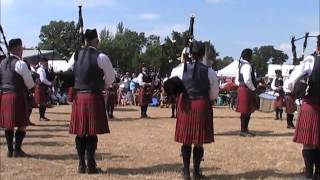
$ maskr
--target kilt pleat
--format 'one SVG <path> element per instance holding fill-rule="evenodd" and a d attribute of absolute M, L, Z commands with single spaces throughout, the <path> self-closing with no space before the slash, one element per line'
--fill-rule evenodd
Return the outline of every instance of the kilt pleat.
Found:
<path fill-rule="evenodd" d="M 312 104 L 305 102 L 303 102 L 303 103 L 300 110 L 297 121 L 296 128 L 293 141 L 299 143 L 309 145 L 313 145 L 320 146 L 320 105 L 318 104 Z"/>
<path fill-rule="evenodd" d="M 36 104 L 44 104 L 48 103 L 49 99 L 48 87 L 45 85 L 41 83 L 42 84 L 37 84 L 35 88 L 34 99 Z"/>
<path fill-rule="evenodd" d="M 180 143 L 187 144 L 204 144 L 214 142 L 213 114 L 212 108 L 210 103 L 208 99 L 203 98 L 197 99 L 192 99 L 192 100 L 184 98 L 182 94 L 177 97 L 177 118 L 175 136 L 175 141 Z"/>
<path fill-rule="evenodd" d="M 4 128 L 24 127 L 29 125 L 29 111 L 26 93 L 22 91 L 20 92 L 9 92 L 3 93 L 1 97 L 0 116 L 0 126 Z"/>
<path fill-rule="evenodd" d="M 152 88 L 150 87 L 145 88 L 141 87 L 140 86 L 139 93 L 139 105 L 141 106 L 145 106 L 149 104 L 152 98 Z"/>
<path fill-rule="evenodd" d="M 103 95 L 99 94 L 87 93 L 76 93 L 73 102 L 72 107 L 71 120 L 69 130 L 69 134 L 86 135 L 94 135 L 99 134 L 110 133 L 107 116 L 106 115 L 105 105 Z"/>
<path fill-rule="evenodd" d="M 278 108 L 282 108 L 284 104 L 284 97 L 280 96 L 277 96 L 275 101 L 274 102 L 274 109 Z"/>
<path fill-rule="evenodd" d="M 236 104 L 236 111 L 242 113 L 250 114 L 254 112 L 257 109 L 256 98 L 255 94 L 248 88 L 244 86 L 240 86 L 238 89 L 237 93 Z"/>

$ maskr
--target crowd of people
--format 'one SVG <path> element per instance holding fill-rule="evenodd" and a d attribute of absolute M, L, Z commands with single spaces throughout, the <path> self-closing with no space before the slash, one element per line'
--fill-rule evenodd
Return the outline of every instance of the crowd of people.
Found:
<path fill-rule="evenodd" d="M 177 67 L 173 68 L 171 74 L 162 79 L 159 74 L 150 72 L 146 67 L 142 67 L 141 72 L 137 75 L 128 73 L 122 74 L 116 74 L 109 58 L 106 54 L 97 51 L 99 41 L 97 31 L 93 29 L 87 29 L 85 33 L 85 46 L 74 53 L 68 64 L 68 69 L 72 71 L 74 78 L 74 82 L 68 93 L 68 101 L 72 103 L 72 108 L 69 133 L 75 135 L 75 145 L 78 158 L 78 173 L 96 174 L 102 171 L 97 166 L 95 157 L 98 141 L 98 134 L 110 133 L 108 119 L 113 118 L 114 105 L 118 104 L 123 105 L 130 104 L 139 105 L 142 119 L 148 118 L 148 107 L 153 97 L 158 96 L 161 105 L 172 104 L 172 117 L 176 117 L 175 141 L 181 144 L 181 154 L 183 165 L 182 175 L 185 180 L 191 179 L 190 167 L 191 153 L 193 158 L 193 179 L 197 180 L 205 178 L 200 169 L 201 162 L 204 156 L 204 144 L 214 143 L 213 112 L 213 104 L 219 93 L 219 79 L 215 71 L 202 62 L 205 55 L 205 45 L 200 41 L 191 41 L 184 51 L 182 61 Z M 34 105 L 38 106 L 41 121 L 47 121 L 45 114 L 49 99 L 49 90 L 53 89 L 54 94 L 59 92 L 62 83 L 57 76 L 53 82 L 49 81 L 48 59 L 42 58 L 37 69 L 22 59 L 23 48 L 21 39 L 11 39 L 9 43 L 9 56 L 1 61 L 0 68 L 1 85 L 0 108 L 0 127 L 4 128 L 7 147 L 7 157 L 29 157 L 21 148 L 27 129 L 30 124 L 30 115 Z M 287 118 L 293 119 L 294 107 L 293 103 L 296 98 L 296 84 L 302 82 L 298 79 L 305 75 L 309 76 L 307 89 L 302 89 L 304 93 L 303 100 L 297 120 L 294 138 L 294 142 L 303 144 L 302 152 L 306 168 L 305 177 L 318 179 L 320 175 L 320 78 L 320 34 L 317 43 L 317 49 L 314 54 L 306 57 L 292 72 L 288 80 L 284 81 L 279 72 L 271 84 L 277 96 L 275 106 L 276 119 L 282 118 L 283 105 L 285 98 L 288 105 L 286 109 Z M 254 133 L 248 129 L 252 113 L 259 108 L 259 95 L 266 90 L 266 83 L 257 81 L 254 68 L 251 64 L 253 53 L 251 49 L 246 48 L 242 51 L 237 77 L 233 80 L 237 87 L 230 102 L 236 111 L 240 113 L 240 137 L 255 137 Z"/>

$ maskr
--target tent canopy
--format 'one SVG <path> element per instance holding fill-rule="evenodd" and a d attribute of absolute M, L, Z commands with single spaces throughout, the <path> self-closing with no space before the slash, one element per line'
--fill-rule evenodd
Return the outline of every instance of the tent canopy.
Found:
<path fill-rule="evenodd" d="M 222 69 L 217 71 L 217 75 L 221 77 L 236 77 L 238 72 L 239 61 L 236 60 L 234 61 Z"/>

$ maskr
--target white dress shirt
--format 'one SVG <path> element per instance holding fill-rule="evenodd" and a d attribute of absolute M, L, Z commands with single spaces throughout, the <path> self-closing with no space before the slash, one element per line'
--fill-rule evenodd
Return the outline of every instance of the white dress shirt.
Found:
<path fill-rule="evenodd" d="M 140 86 L 145 87 L 143 86 L 147 83 L 143 81 L 143 74 L 146 74 L 146 72 L 143 72 L 139 74 L 137 78 L 137 81 Z"/>
<path fill-rule="evenodd" d="M 311 56 L 307 56 L 303 61 L 301 61 L 299 65 L 295 67 L 290 76 L 284 83 L 284 90 L 286 93 L 290 93 L 293 91 L 295 83 L 296 83 L 297 79 L 304 75 L 308 74 L 308 76 L 310 76 L 313 70 L 314 63 L 315 59 L 313 55 L 309 55 Z"/>
<path fill-rule="evenodd" d="M 216 72 L 214 71 L 210 68 L 208 68 L 208 72 L 209 86 L 209 92 L 210 100 L 214 101 L 213 100 L 218 96 L 219 90 L 218 78 Z M 182 63 L 180 64 L 172 70 L 170 77 L 170 78 L 175 77 L 177 77 L 181 79 L 182 81 L 184 69 L 184 63 Z"/>
<path fill-rule="evenodd" d="M 115 79 L 115 71 L 109 58 L 106 54 L 102 53 L 99 53 L 97 61 L 98 67 L 103 70 L 104 74 L 104 78 L 105 84 L 107 87 L 113 83 Z M 74 64 L 74 57 L 75 53 L 74 52 L 68 63 L 68 68 L 66 69 L 70 69 L 73 70 Z M 91 48 L 96 49 L 96 48 L 90 46 L 89 48 Z"/>
<path fill-rule="evenodd" d="M 29 89 L 32 89 L 34 86 L 35 85 L 33 80 L 32 77 L 31 73 L 26 63 L 22 60 L 21 59 L 21 58 L 13 54 L 10 54 L 10 56 L 12 56 L 18 59 L 18 60 L 15 65 L 15 69 L 16 73 L 20 75 L 22 78 L 26 87 Z"/>
<path fill-rule="evenodd" d="M 42 83 L 48 86 L 52 86 L 52 82 L 47 79 L 46 74 L 45 68 L 41 65 L 40 66 L 37 70 L 37 74 L 39 74 L 39 78 L 41 82 Z"/>
<path fill-rule="evenodd" d="M 245 84 L 250 90 L 255 91 L 256 88 L 255 87 L 252 81 L 251 76 L 252 68 L 249 62 L 243 59 L 240 60 L 242 64 L 240 71 L 240 72 L 243 76 L 243 79 Z M 236 77 L 235 82 L 237 85 L 240 85 L 239 78 L 239 73 L 237 73 Z M 236 71 L 238 72 L 238 70 Z"/>

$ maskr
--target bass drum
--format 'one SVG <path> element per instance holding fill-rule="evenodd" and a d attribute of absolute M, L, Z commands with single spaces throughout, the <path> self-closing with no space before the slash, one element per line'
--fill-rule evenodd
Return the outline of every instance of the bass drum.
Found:
<path fill-rule="evenodd" d="M 276 98 L 276 96 L 266 93 L 263 93 L 259 95 L 260 100 L 260 104 L 259 111 L 266 112 L 272 112 L 274 110 L 273 105 Z"/>

